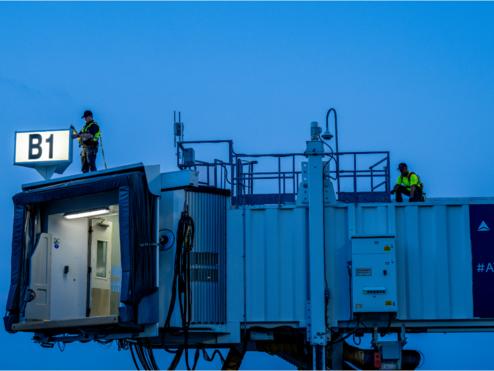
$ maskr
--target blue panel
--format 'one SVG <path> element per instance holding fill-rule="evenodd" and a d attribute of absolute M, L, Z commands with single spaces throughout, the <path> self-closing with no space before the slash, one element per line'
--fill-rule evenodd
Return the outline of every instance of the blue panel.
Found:
<path fill-rule="evenodd" d="M 137 324 L 152 324 L 157 322 L 158 318 L 157 308 L 159 308 L 159 298 L 158 291 L 155 292 L 147 296 L 143 297 L 139 303 L 138 310 L 138 317 Z"/>
<path fill-rule="evenodd" d="M 474 301 L 474 316 L 482 318 L 494 318 L 494 220 L 494 205 L 470 205 L 470 231 L 472 247 L 473 303 Z"/>
<path fill-rule="evenodd" d="M 25 208 L 22 206 L 16 205 L 14 209 L 14 219 L 12 243 L 11 267 L 11 276 L 10 287 L 6 306 L 7 314 L 4 318 L 4 326 L 8 332 L 12 332 L 12 324 L 19 321 L 19 309 L 17 305 L 20 295 L 20 289 L 19 285 L 21 272 L 22 256 L 22 250 L 17 247 L 22 246 L 24 238 L 25 212 L 26 214 Z"/>
<path fill-rule="evenodd" d="M 122 186 L 119 190 L 119 213 L 120 235 L 120 246 L 121 252 L 125 252 L 130 251 L 130 247 L 131 239 L 130 235 L 129 216 L 130 203 L 129 196 L 129 186 Z M 126 253 L 121 254 L 121 258 L 122 280 L 121 285 L 120 301 L 126 303 L 130 301 L 129 298 L 131 291 L 129 285 L 130 278 L 131 260 L 130 254 Z"/>

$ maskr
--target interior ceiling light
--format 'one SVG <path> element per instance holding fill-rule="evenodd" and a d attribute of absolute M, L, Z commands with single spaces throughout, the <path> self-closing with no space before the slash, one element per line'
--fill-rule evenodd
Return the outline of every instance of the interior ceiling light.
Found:
<path fill-rule="evenodd" d="M 69 220 L 74 219 L 97 216 L 102 215 L 109 214 L 110 210 L 107 208 L 103 208 L 101 209 L 96 209 L 73 213 L 68 213 L 64 214 L 64 217 Z"/>

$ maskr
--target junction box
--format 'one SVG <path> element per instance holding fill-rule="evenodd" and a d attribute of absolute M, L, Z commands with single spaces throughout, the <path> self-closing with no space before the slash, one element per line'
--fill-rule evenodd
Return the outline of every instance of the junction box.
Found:
<path fill-rule="evenodd" d="M 352 249 L 352 308 L 354 313 L 366 313 L 397 312 L 397 283 L 395 249 L 395 241 L 393 236 L 354 236 L 351 241 Z"/>

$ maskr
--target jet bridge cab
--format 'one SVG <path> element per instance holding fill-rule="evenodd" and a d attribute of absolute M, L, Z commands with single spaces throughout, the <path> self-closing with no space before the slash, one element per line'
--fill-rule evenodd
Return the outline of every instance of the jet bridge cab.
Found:
<path fill-rule="evenodd" d="M 96 328 L 99 334 L 104 333 L 103 327 L 113 333 L 117 332 L 142 331 L 146 326 L 158 322 L 157 291 L 157 231 L 156 225 L 157 195 L 152 192 L 150 185 L 154 169 L 136 165 L 111 170 L 25 185 L 22 192 L 14 196 L 15 213 L 12 246 L 12 271 L 5 326 L 8 331 L 28 331 L 43 334 L 78 333 Z"/>

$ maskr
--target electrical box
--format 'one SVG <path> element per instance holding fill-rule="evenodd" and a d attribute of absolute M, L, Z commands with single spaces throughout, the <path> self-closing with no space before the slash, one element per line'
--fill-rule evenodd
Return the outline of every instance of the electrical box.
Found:
<path fill-rule="evenodd" d="M 352 309 L 354 313 L 375 313 L 386 312 L 391 313 L 397 311 L 397 283 L 396 264 L 395 241 L 394 236 L 357 236 L 352 238 Z"/>
<path fill-rule="evenodd" d="M 191 166 L 195 164 L 195 152 L 193 148 L 184 148 L 183 151 L 183 161 L 184 165 L 189 166 Z"/>

